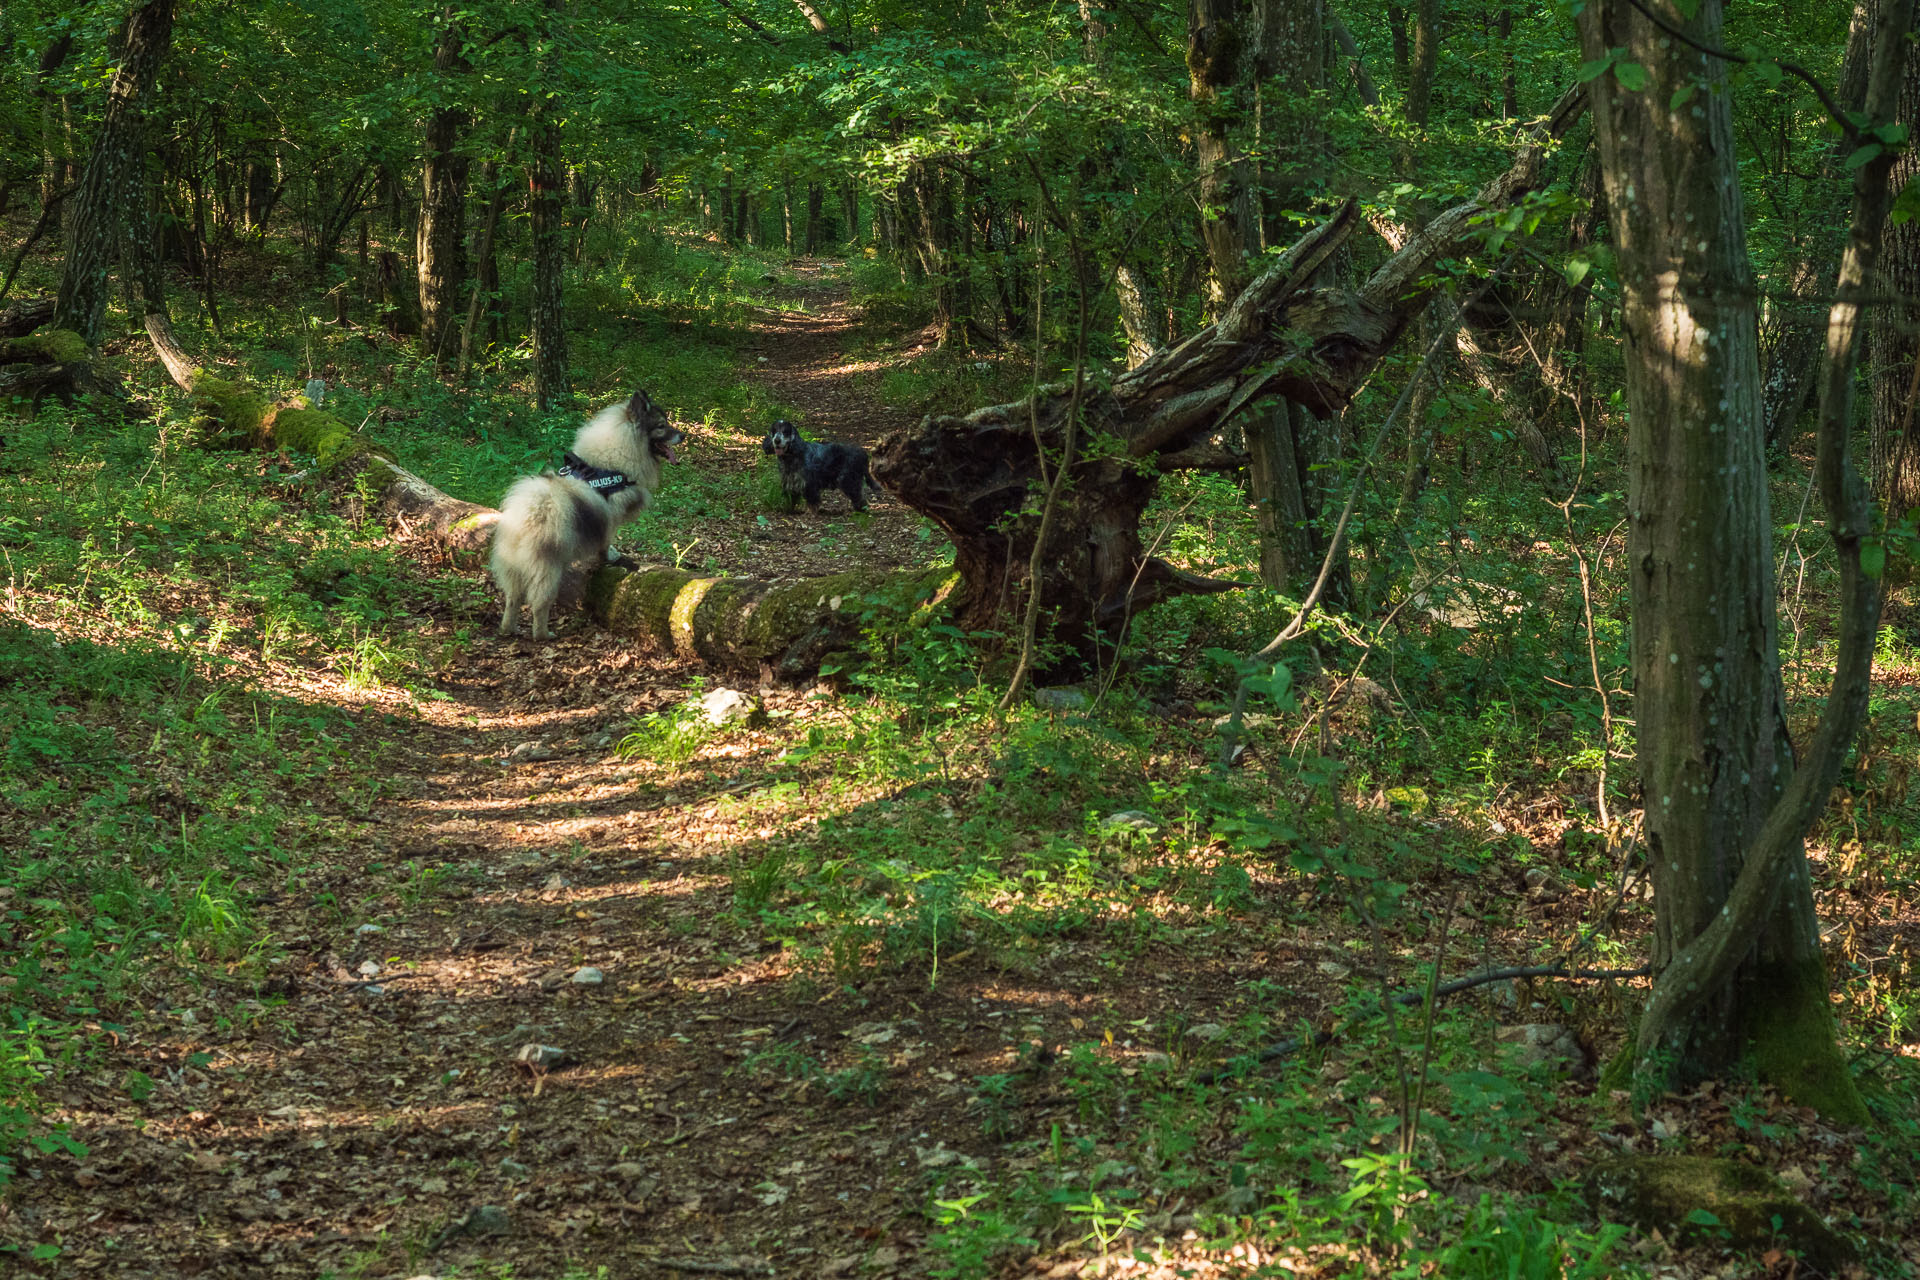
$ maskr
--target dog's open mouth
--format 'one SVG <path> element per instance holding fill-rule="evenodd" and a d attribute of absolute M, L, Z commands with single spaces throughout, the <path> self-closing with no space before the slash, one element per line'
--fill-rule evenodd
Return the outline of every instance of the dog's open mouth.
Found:
<path fill-rule="evenodd" d="M 664 439 L 656 439 L 653 443 L 653 449 L 663 462 L 672 463 L 677 462 L 677 456 L 673 443 Z"/>

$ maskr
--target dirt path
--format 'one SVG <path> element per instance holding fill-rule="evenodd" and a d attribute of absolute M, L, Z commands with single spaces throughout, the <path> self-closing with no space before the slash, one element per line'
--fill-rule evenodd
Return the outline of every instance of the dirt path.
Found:
<path fill-rule="evenodd" d="M 781 839 L 767 812 L 746 803 L 788 734 L 733 732 L 724 751 L 678 773 L 620 759 L 613 749 L 636 716 L 683 702 L 698 673 L 577 630 L 542 649 L 484 641 L 459 650 L 435 682 L 445 700 L 366 708 L 354 747 L 399 783 L 400 803 L 365 813 L 339 806 L 339 848 L 293 884 L 258 884 L 256 908 L 285 954 L 186 983 L 155 981 L 149 1017 L 128 1031 L 110 1060 L 72 1081 L 56 1112 L 90 1153 L 28 1161 L 5 1235 L 61 1242 L 60 1271 L 121 1276 L 494 1275 L 499 1263 L 523 1277 L 673 1275 L 672 1258 L 780 1276 L 923 1275 L 925 1172 L 962 1158 L 951 1148 L 979 1135 L 963 1082 L 1009 1064 L 1007 1024 L 985 1020 L 973 987 L 929 996 L 922 981 L 848 994 L 794 972 L 788 956 L 729 923 L 736 877 Z M 894 419 L 860 397 L 837 355 L 850 321 L 825 281 L 815 316 L 768 321 L 764 377 L 824 435 L 869 442 Z M 842 1091 L 777 1069 L 802 1055 L 846 1074 Z M 862 532 L 878 540 L 913 527 L 895 503 Z M 527 1044 L 560 1051 L 551 1071 L 515 1061 Z M 774 694 L 775 713 L 807 714 L 801 694 Z M 814 546 L 803 515 L 775 526 Z M 832 1092 L 879 1094 L 839 1106 Z M 774 1068 L 742 1069 L 754 1053 Z"/>
<path fill-rule="evenodd" d="M 760 311 L 751 323 L 754 341 L 746 350 L 750 377 L 767 389 L 784 412 L 792 414 L 809 440 L 856 443 L 871 450 L 886 433 L 910 424 L 916 415 L 879 404 L 873 388 L 887 361 L 849 356 L 848 349 L 859 337 L 858 322 L 849 303 L 847 286 L 835 277 L 833 263 L 805 259 L 793 268 L 805 310 Z M 708 520 L 705 535 L 716 550 L 717 567 L 733 573 L 763 577 L 816 576 L 843 570 L 855 564 L 901 567 L 925 562 L 930 550 L 922 521 L 912 510 L 884 493 L 872 494 L 868 514 L 856 518 L 843 495 L 827 493 L 819 513 L 767 505 Z M 774 464 L 760 452 L 757 436 L 750 444 L 703 456 L 699 465 L 738 468 L 758 474 L 762 488 L 773 489 Z M 771 419 L 755 426 L 763 433 Z"/>

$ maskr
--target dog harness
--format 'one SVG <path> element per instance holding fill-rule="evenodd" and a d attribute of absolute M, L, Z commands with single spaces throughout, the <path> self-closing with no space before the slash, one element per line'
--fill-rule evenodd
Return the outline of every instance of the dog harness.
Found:
<path fill-rule="evenodd" d="M 606 497 L 628 488 L 637 487 L 637 482 L 618 471 L 598 468 L 587 463 L 569 451 L 563 455 L 563 464 L 556 473 L 560 476 L 578 479 L 599 495 Z"/>

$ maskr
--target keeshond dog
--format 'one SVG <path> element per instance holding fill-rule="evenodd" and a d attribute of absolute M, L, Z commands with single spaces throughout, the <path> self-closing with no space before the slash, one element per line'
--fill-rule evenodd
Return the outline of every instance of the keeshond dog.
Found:
<path fill-rule="evenodd" d="M 637 391 L 630 400 L 600 410 L 579 430 L 558 471 L 523 477 L 512 485 L 502 501 L 492 549 L 491 572 L 506 599 L 499 634 L 518 635 L 522 604 L 530 608 L 532 639 L 548 639 L 550 616 L 568 566 L 582 559 L 610 557 L 613 534 L 646 506 L 661 481 L 660 465 L 676 461 L 675 447 L 685 438 L 644 391 Z"/>

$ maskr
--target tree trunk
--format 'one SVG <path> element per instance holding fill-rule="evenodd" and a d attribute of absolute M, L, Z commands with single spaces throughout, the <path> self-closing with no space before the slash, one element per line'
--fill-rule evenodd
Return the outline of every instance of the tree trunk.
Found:
<path fill-rule="evenodd" d="M 67 249 L 54 326 L 79 333 L 90 346 L 98 342 L 104 323 L 109 268 L 125 233 L 127 213 L 143 189 L 146 158 L 142 138 L 142 111 L 170 39 L 174 13 L 174 0 L 150 0 L 127 19 L 120 40 L 121 63 L 111 82 L 106 111 L 77 193 L 69 201 Z"/>
<path fill-rule="evenodd" d="M 1881 263 L 1880 292 L 1892 300 L 1875 309 L 1872 336 L 1871 468 L 1875 488 L 1891 518 L 1898 519 L 1920 507 L 1920 434 L 1917 430 L 1915 404 L 1920 382 L 1920 220 L 1887 226 Z M 1898 121 L 1912 128 L 1920 125 L 1920 58 L 1909 58 L 1898 100 Z M 1902 189 L 1920 173 L 1920 158 L 1910 146 L 1896 159 L 1892 179 L 1895 189 Z"/>
<path fill-rule="evenodd" d="M 530 161 L 530 203 L 534 273 L 531 324 L 533 337 L 535 402 L 544 412 L 563 406 L 568 399 L 568 359 L 563 307 L 564 201 L 565 185 L 557 104 L 543 96 L 536 105 L 531 129 L 533 154 Z M 555 24 L 560 0 L 546 0 L 549 33 Z"/>
<path fill-rule="evenodd" d="M 69 182 L 70 158 L 67 153 L 62 115 L 62 96 L 52 89 L 50 81 L 70 54 L 75 39 L 70 31 L 52 39 L 40 57 L 35 80 L 34 95 L 40 102 L 41 161 L 40 198 L 43 212 L 50 214 Z"/>
<path fill-rule="evenodd" d="M 397 338 L 417 336 L 421 331 L 422 321 L 421 310 L 413 285 L 397 253 L 390 250 L 383 250 L 377 255 L 375 269 L 378 288 L 389 334 Z"/>
<path fill-rule="evenodd" d="M 796 248 L 793 186 L 790 178 L 782 178 L 782 201 L 783 247 L 789 257 L 794 256 Z"/>
<path fill-rule="evenodd" d="M 421 347 L 439 366 L 447 360 L 467 270 L 465 251 L 465 209 L 469 158 L 457 149 L 469 121 L 465 109 L 449 104 L 456 75 L 468 69 L 462 54 L 465 38 L 450 9 L 442 16 L 446 24 L 436 49 L 433 69 L 442 104 L 430 111 L 423 139 L 422 200 L 416 244 L 419 300 L 422 314 Z"/>
<path fill-rule="evenodd" d="M 860 211 L 858 189 L 852 181 L 848 180 L 843 184 L 841 192 L 844 224 L 844 240 L 848 246 L 857 246 L 861 240 Z"/>
<path fill-rule="evenodd" d="M 1761 331 L 1763 413 L 1769 450 L 1785 448 L 1812 395 L 1826 335 L 1827 305 L 1832 297 L 1834 275 L 1842 245 L 1838 229 L 1844 222 L 1845 200 L 1828 194 L 1840 189 L 1845 155 L 1837 146 L 1829 151 L 1817 171 L 1815 189 L 1826 216 L 1812 218 L 1813 230 L 1800 235 L 1782 273 L 1788 297 L 1774 301 Z M 1879 0 L 1856 0 L 1836 93 L 1843 110 L 1858 111 L 1864 102 L 1871 37 Z M 1883 260 L 1890 265 L 1900 257 L 1897 238 L 1889 238 Z M 1909 156 L 1903 163 L 1902 180 L 1916 170 Z M 1900 121 L 1911 125 L 1915 118 L 1903 110 Z M 1904 226 L 1893 231 L 1911 232 Z"/>
<path fill-rule="evenodd" d="M 1664 23 L 1685 30 L 1686 41 L 1671 37 L 1638 9 L 1639 0 L 1591 0 L 1578 19 L 1585 57 L 1636 62 L 1651 74 L 1651 85 L 1627 92 L 1609 71 L 1591 82 L 1627 341 L 1629 539 L 1638 756 L 1655 901 L 1654 990 L 1637 1044 L 1636 1082 L 1653 1089 L 1730 1076 L 1745 1059 L 1789 1097 L 1846 1121 L 1865 1118 L 1846 1065 L 1834 1043 L 1827 982 L 1800 827 L 1778 826 L 1796 763 L 1787 735 L 1777 647 L 1771 523 L 1764 456 L 1754 279 L 1747 252 L 1726 64 L 1689 46 L 1723 47 L 1722 0 L 1702 0 L 1691 18 L 1660 0 Z M 1737 900 L 1751 915 L 1736 938 L 1723 935 Z M 1773 842 L 1764 861 L 1754 851 L 1763 838 Z"/>
<path fill-rule="evenodd" d="M 1437 13 L 1437 0 L 1414 0 L 1411 58 L 1408 69 L 1406 111 L 1408 121 L 1424 129 L 1429 120 L 1440 38 Z"/>
<path fill-rule="evenodd" d="M 1158 286 L 1147 271 L 1123 263 L 1115 268 L 1115 292 L 1122 324 L 1127 340 L 1127 368 L 1135 368 L 1168 342 L 1164 304 L 1159 295 Z M 1010 309 L 1009 324 L 1014 321 Z"/>
<path fill-rule="evenodd" d="M 808 256 L 816 255 L 822 248 L 824 192 L 822 184 L 818 182 L 808 182 L 804 250 Z"/>
<path fill-rule="evenodd" d="M 958 339 L 964 346 L 972 319 L 972 296 L 969 264 L 957 258 L 954 249 L 955 213 L 950 185 L 935 166 L 918 161 L 912 167 L 907 184 L 914 200 L 914 223 L 918 233 L 915 246 L 918 259 L 932 287 L 934 309 L 932 323 L 936 345 L 944 346 Z"/>

